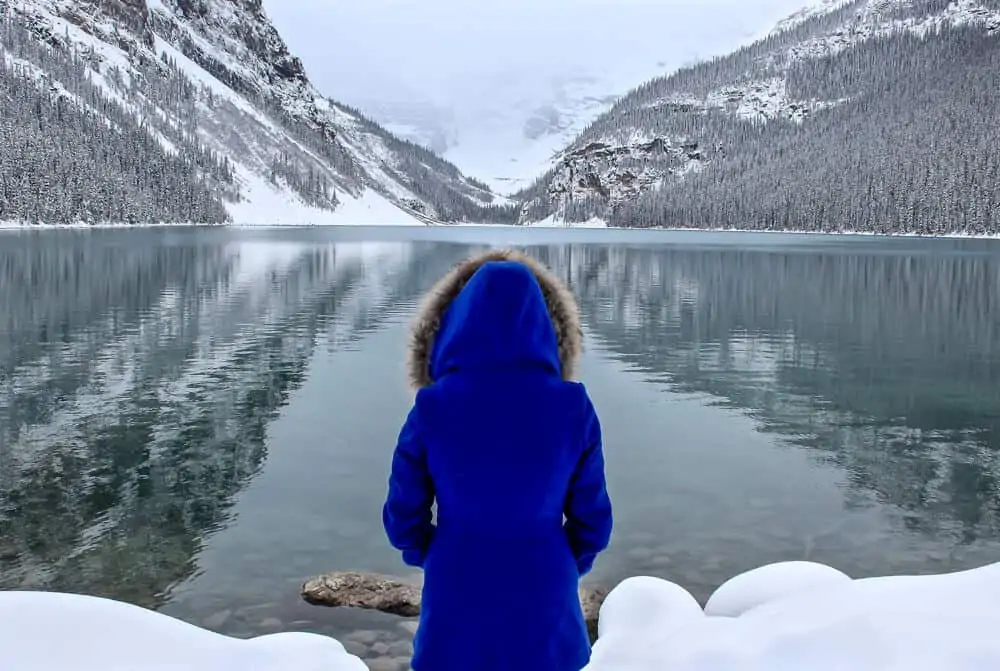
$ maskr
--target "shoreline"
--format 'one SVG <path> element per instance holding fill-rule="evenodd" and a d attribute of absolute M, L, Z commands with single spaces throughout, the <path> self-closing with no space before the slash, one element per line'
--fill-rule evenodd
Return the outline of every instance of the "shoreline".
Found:
<path fill-rule="evenodd" d="M 463 228 L 487 228 L 532 230 L 541 229 L 549 232 L 559 229 L 598 231 L 598 227 L 566 225 L 547 226 L 477 223 L 439 224 L 435 225 L 419 224 L 250 224 L 175 223 L 155 222 L 137 224 L 123 223 L 109 223 L 27 224 L 0 220 L 0 232 L 13 231 L 97 230 L 171 228 L 183 229 L 208 228 L 265 230 L 339 228 L 444 228 L 448 227 Z M 1000 232 L 981 234 L 957 233 L 925 234 L 912 232 L 886 233 L 867 231 L 818 231 L 787 229 L 774 230 L 735 228 L 655 227 L 635 228 L 607 226 L 599 230 L 616 231 L 653 231 L 667 233 L 724 233 L 861 237 L 941 239 L 1000 240 Z"/>
<path fill-rule="evenodd" d="M 31 231 L 54 230 L 88 230 L 125 229 L 168 228 L 225 228 L 234 227 L 230 224 L 192 223 L 175 223 L 153 222 L 138 224 L 105 222 L 90 224 L 85 223 L 47 224 L 29 224 L 7 221 L 0 221 L 0 231 Z"/>

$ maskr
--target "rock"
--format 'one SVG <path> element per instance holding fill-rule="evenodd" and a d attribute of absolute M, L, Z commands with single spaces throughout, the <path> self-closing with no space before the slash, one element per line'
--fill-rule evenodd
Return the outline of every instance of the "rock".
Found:
<path fill-rule="evenodd" d="M 590 588 L 580 587 L 579 594 L 582 608 L 591 644 L 597 641 L 598 631 L 598 620 L 600 608 L 608 594 L 609 590 L 602 588 Z"/>
<path fill-rule="evenodd" d="M 421 591 L 419 587 L 391 578 L 374 574 L 351 572 L 333 572 L 308 580 L 302 585 L 301 596 L 308 604 L 332 607 L 349 607 L 373 610 L 405 617 L 419 617 Z M 580 587 L 579 595 L 591 642 L 596 641 L 598 615 L 600 607 L 608 593 L 607 589 Z M 353 639 L 370 645 L 379 638 L 377 634 L 369 642 L 358 638 Z M 400 623 L 408 631 L 417 625 L 415 623 Z"/>
<path fill-rule="evenodd" d="M 406 617 L 418 617 L 420 610 L 420 591 L 419 587 L 376 575 L 351 572 L 338 572 L 322 575 L 303 584 L 301 594 L 307 603 L 332 607 L 351 607 L 374 610 Z"/>
<path fill-rule="evenodd" d="M 280 619 L 273 617 L 269 617 L 261 621 L 260 625 L 261 629 L 277 631 L 283 629 L 284 625 Z"/>
<path fill-rule="evenodd" d="M 249 621 L 256 621 L 268 617 L 270 613 L 273 613 L 281 610 L 282 604 L 274 602 L 262 603 L 237 609 L 233 614 L 238 619 Z"/>
<path fill-rule="evenodd" d="M 353 641 L 366 645 L 364 646 L 370 646 L 377 642 L 380 637 L 379 632 L 370 630 L 358 630 L 347 634 L 343 639 Z"/>
<path fill-rule="evenodd" d="M 17 559 L 19 555 L 18 549 L 11 540 L 0 538 L 0 561 L 12 561 Z"/>
<path fill-rule="evenodd" d="M 419 621 L 415 620 L 408 620 L 399 623 L 400 628 L 407 632 L 413 638 L 416 634 L 419 623 Z"/>
<path fill-rule="evenodd" d="M 408 658 L 412 657 L 413 651 L 413 647 L 412 642 L 405 640 L 398 640 L 389 645 L 388 654 L 398 657 Z"/>
<path fill-rule="evenodd" d="M 371 671 L 399 671 L 406 667 L 401 667 L 399 663 L 395 658 L 387 657 L 380 657 L 365 661 Z"/>
<path fill-rule="evenodd" d="M 357 640 L 344 639 L 342 644 L 347 652 L 352 655 L 362 658 L 366 657 L 369 653 L 369 647 Z"/>
<path fill-rule="evenodd" d="M 214 630 L 220 629 L 230 618 L 232 614 L 232 609 L 227 609 L 215 613 L 205 618 L 202 622 L 203 626 L 207 629 Z"/>
<path fill-rule="evenodd" d="M 376 654 L 382 656 L 388 655 L 390 650 L 390 646 L 384 642 L 380 641 L 371 645 L 371 651 Z"/>

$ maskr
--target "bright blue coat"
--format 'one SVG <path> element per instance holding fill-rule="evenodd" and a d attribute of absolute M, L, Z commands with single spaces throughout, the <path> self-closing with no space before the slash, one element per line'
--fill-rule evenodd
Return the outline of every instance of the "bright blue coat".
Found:
<path fill-rule="evenodd" d="M 413 671 L 578 671 L 589 662 L 590 647 L 578 595 L 578 579 L 590 570 L 598 553 L 608 546 L 612 528 L 612 507 L 606 488 L 600 424 L 583 384 L 568 381 L 581 346 L 575 301 L 557 279 L 536 262 L 514 253 L 496 253 L 460 264 L 434 288 L 415 326 L 410 373 L 419 391 L 396 444 L 383 519 L 388 538 L 407 564 L 425 569 L 420 622 L 414 644 Z M 431 510 L 437 502 L 436 525 Z"/>

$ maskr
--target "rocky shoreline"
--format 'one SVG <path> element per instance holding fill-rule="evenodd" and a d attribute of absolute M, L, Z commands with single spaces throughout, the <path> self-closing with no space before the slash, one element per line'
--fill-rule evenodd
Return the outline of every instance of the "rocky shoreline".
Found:
<path fill-rule="evenodd" d="M 377 611 L 406 618 L 419 617 L 421 591 L 419 586 L 394 578 L 375 574 L 346 571 L 327 573 L 306 581 L 302 586 L 301 593 L 303 600 L 312 605 L 331 607 L 357 608 Z M 580 587 L 579 594 L 591 642 L 595 642 L 597 637 L 597 623 L 600 607 L 609 590 L 602 588 Z M 406 621 L 400 625 L 415 630 L 415 622 Z"/>

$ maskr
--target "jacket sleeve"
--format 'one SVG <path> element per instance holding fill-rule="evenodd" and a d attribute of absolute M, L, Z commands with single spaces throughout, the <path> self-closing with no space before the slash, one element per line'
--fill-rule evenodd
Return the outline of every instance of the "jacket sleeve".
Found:
<path fill-rule="evenodd" d="M 610 541 L 613 524 L 612 506 L 606 485 L 601 428 L 600 423 L 589 397 L 585 397 L 584 450 L 571 481 L 565 511 L 566 520 L 565 528 L 581 577 L 589 572 L 598 554 L 606 548 Z"/>
<path fill-rule="evenodd" d="M 434 500 L 434 487 L 428 470 L 426 451 L 420 439 L 417 406 L 413 406 L 400 432 L 392 460 L 387 499 L 383 507 L 383 525 L 390 543 L 401 552 L 404 564 L 421 568 L 435 530 L 432 520 L 431 508 Z"/>

